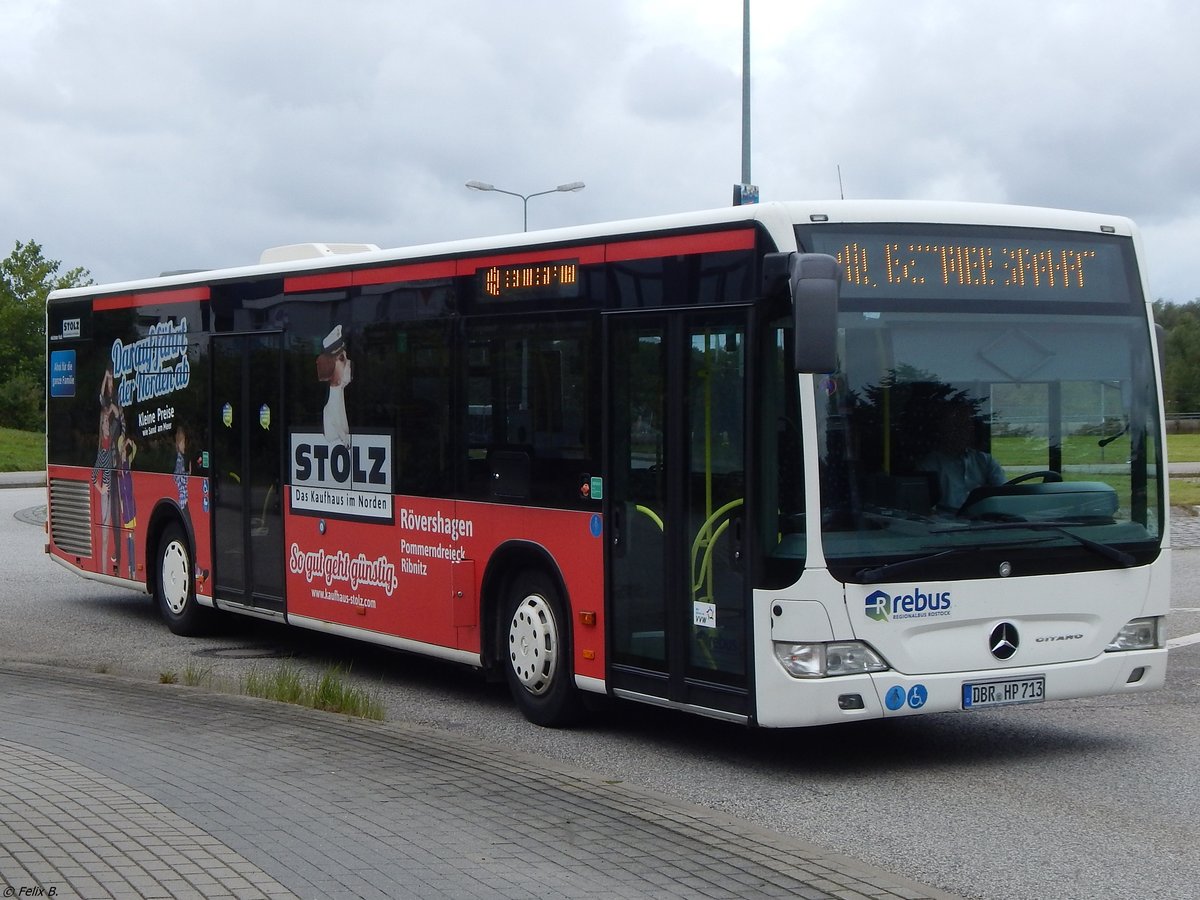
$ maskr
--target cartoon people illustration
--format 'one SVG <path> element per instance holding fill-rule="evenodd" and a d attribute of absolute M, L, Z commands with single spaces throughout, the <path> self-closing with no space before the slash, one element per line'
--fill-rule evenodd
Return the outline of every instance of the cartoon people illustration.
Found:
<path fill-rule="evenodd" d="M 192 470 L 192 461 L 188 459 L 188 435 L 185 427 L 181 424 L 176 426 L 174 436 L 176 455 L 173 475 L 177 490 L 178 504 L 186 520 L 188 534 L 194 533 L 189 505 L 189 480 Z M 208 569 L 197 566 L 194 569 L 194 576 L 198 585 L 206 581 L 210 573 Z M 203 493 L 207 496 L 208 482 L 206 478 L 202 480 Z M 208 463 L 201 463 L 197 463 L 203 468 Z"/>
<path fill-rule="evenodd" d="M 178 505 L 183 512 L 190 517 L 190 513 L 187 508 L 188 498 L 188 477 L 190 473 L 190 463 L 187 457 L 187 435 L 184 427 L 180 425 L 176 427 L 175 436 L 176 458 L 173 473 L 178 495 Z"/>
<path fill-rule="evenodd" d="M 102 410 L 106 409 L 115 399 L 116 393 L 113 367 L 110 363 L 106 368 L 102 380 L 99 396 L 100 405 Z"/>
<path fill-rule="evenodd" d="M 99 503 L 101 514 L 100 541 L 101 547 L 99 571 L 110 574 L 119 567 L 121 551 L 118 532 L 120 525 L 120 496 L 113 479 L 116 445 L 124 426 L 122 411 L 116 397 L 112 365 L 106 367 L 99 394 L 100 413 L 98 435 L 98 449 L 91 480 L 99 495 Z"/>
<path fill-rule="evenodd" d="M 131 466 L 137 451 L 136 442 L 122 433 L 117 440 L 117 465 L 116 474 L 120 505 L 120 526 L 126 530 L 127 570 L 129 579 L 135 578 L 135 546 L 136 510 Z"/>
<path fill-rule="evenodd" d="M 351 363 L 347 356 L 341 325 L 336 325 L 323 340 L 323 351 L 317 358 L 316 364 L 318 381 L 329 383 L 329 395 L 323 412 L 323 429 L 326 440 L 331 444 L 340 444 L 349 448 L 351 440 L 343 391 L 352 379 Z"/>

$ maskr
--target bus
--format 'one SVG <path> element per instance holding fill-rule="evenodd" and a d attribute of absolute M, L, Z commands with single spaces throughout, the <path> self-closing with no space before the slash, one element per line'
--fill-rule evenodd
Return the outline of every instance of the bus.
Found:
<path fill-rule="evenodd" d="M 47 303 L 48 555 L 84 577 L 152 594 L 171 632 L 198 635 L 215 615 L 238 613 L 461 663 L 505 680 L 521 713 L 550 727 L 575 722 L 598 695 L 639 701 L 753 726 L 793 727 L 1148 691 L 1164 684 L 1170 564 L 1160 362 L 1135 225 L 1121 217 L 979 203 L 783 202 L 390 250 L 367 245 L 297 245 L 265 251 L 258 264 L 54 292 Z"/>

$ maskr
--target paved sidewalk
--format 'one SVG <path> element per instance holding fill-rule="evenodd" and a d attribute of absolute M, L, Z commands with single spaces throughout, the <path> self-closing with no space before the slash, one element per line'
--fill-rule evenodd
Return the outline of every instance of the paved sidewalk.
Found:
<path fill-rule="evenodd" d="M 649 898 L 945 898 L 950 896 L 737 819 L 538 758 L 489 747 L 474 739 L 399 723 L 375 723 L 191 687 L 149 684 L 111 676 L 11 663 L 0 665 L 0 876 L 6 897 L 283 898 Z"/>

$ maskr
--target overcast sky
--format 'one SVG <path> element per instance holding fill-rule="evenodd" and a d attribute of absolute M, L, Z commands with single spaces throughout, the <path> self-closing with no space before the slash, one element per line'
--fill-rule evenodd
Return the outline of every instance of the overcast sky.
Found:
<path fill-rule="evenodd" d="M 103 0 L 2 0 L 0 71 L 0 256 L 18 240 L 36 240 L 65 267 L 84 266 L 101 282 L 143 277 L 167 270 L 253 263 L 265 247 L 302 241 L 362 241 L 395 246 L 521 230 L 522 203 L 516 198 L 466 190 L 472 178 L 523 194 L 579 179 L 586 190 L 532 198 L 528 205 L 530 229 L 728 205 L 741 169 L 741 0 Z M 753 176 L 765 199 L 833 198 L 841 183 L 847 198 L 963 199 L 1066 207 L 1129 215 L 1144 229 L 1152 296 L 1183 302 L 1200 297 L 1200 6 L 1177 0 L 927 0 L 752 0 Z"/>

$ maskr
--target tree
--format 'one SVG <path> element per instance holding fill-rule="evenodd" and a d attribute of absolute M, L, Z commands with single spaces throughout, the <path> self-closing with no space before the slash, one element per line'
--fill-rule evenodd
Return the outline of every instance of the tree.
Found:
<path fill-rule="evenodd" d="M 45 376 L 45 313 L 48 294 L 55 289 L 83 286 L 92 283 L 89 271 L 78 266 L 60 275 L 61 261 L 45 259 L 40 244 L 31 240 L 24 243 L 17 241 L 11 254 L 0 262 L 0 425 L 27 430 L 41 430 L 44 420 Z"/>
<path fill-rule="evenodd" d="M 1167 416 L 1200 412 L 1200 300 L 1182 304 L 1169 303 L 1159 300 L 1153 304 L 1155 321 L 1165 330 L 1164 353 L 1164 399 Z"/>

